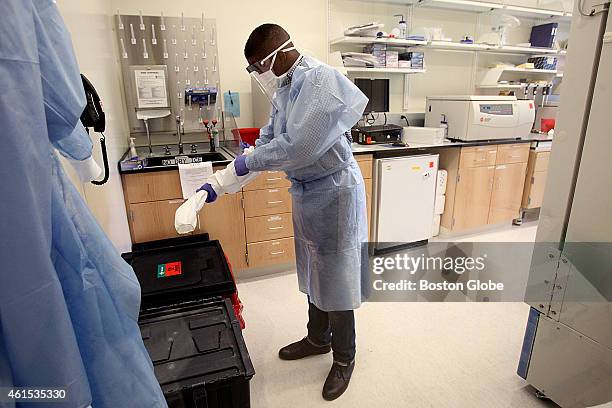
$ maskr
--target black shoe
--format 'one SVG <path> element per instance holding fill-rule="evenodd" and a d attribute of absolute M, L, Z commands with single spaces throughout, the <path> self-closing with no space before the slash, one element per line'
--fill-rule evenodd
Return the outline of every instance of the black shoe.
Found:
<path fill-rule="evenodd" d="M 311 343 L 307 338 L 303 338 L 302 340 L 295 342 L 284 347 L 279 350 L 279 355 L 280 359 L 285 360 L 295 360 L 304 358 L 312 355 L 316 355 L 325 354 L 331 351 L 331 345 L 321 346 L 316 346 Z"/>
<path fill-rule="evenodd" d="M 355 364 L 354 361 L 347 365 L 343 365 L 337 362 L 334 362 L 325 382 L 322 393 L 323 398 L 328 401 L 334 400 L 341 396 L 345 392 L 348 387 Z"/>

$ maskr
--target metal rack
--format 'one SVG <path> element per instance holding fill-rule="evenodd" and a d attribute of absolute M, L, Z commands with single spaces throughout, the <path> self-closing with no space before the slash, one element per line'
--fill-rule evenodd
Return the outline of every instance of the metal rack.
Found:
<path fill-rule="evenodd" d="M 215 19 L 207 18 L 202 14 L 200 18 L 176 17 L 141 15 L 123 15 L 118 13 L 114 16 L 129 124 L 131 134 L 141 134 L 146 131 L 144 123 L 137 116 L 140 107 L 135 74 L 147 70 L 154 70 L 159 73 L 158 80 L 164 80 L 168 107 L 163 107 L 161 102 L 152 109 L 170 109 L 171 115 L 150 121 L 149 126 L 150 133 L 177 133 L 179 128 L 182 133 L 205 132 L 203 124 L 204 120 L 221 119 L 221 103 L 220 74 L 217 45 L 217 31 Z M 199 90 L 197 98 L 192 96 L 187 90 L 195 88 Z"/>

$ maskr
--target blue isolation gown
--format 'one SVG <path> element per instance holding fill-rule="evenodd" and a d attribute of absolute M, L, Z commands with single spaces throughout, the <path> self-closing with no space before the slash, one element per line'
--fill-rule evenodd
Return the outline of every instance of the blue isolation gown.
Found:
<path fill-rule="evenodd" d="M 345 134 L 360 119 L 368 101 L 364 94 L 347 78 L 334 69 L 311 58 L 305 56 L 293 72 L 290 84 L 280 88 L 275 94 L 270 122 L 262 129 L 254 151 L 245 160 L 250 171 L 283 170 L 291 181 L 292 204 L 297 271 L 300 290 L 309 296 L 311 302 L 325 312 L 358 309 L 368 290 L 367 253 L 363 251 L 367 236 L 366 198 L 363 178 L 352 154 L 350 142 Z"/>
<path fill-rule="evenodd" d="M 63 171 L 54 149 L 73 160 L 83 161 L 91 157 L 92 143 L 78 120 L 86 102 L 70 39 L 53 0 L 5 0 L 0 3 L 0 113 L 2 157 L 0 161 L 0 195 L 2 199 L 0 261 L 0 386 L 66 388 L 66 399 L 56 403 L 21 403 L 17 406 L 52 407 L 165 407 L 166 403 L 153 373 L 153 367 L 142 341 L 137 322 L 141 290 L 132 270 L 120 257 Z M 0 403 L 11 408 L 13 403 Z"/>

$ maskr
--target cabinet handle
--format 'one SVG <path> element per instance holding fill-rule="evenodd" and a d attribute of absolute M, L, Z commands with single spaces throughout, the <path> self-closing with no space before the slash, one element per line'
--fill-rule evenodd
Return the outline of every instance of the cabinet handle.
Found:
<path fill-rule="evenodd" d="M 268 201 L 267 203 L 270 205 L 279 204 L 284 202 L 282 200 L 278 200 L 276 201 Z"/>
<path fill-rule="evenodd" d="M 278 177 L 274 178 L 266 178 L 266 181 L 272 182 L 273 181 L 277 181 L 282 179 L 281 177 Z"/>
<path fill-rule="evenodd" d="M 285 228 L 282 226 L 276 226 L 278 227 L 268 227 L 269 230 L 277 230 Z"/>
<path fill-rule="evenodd" d="M 270 252 L 270 255 L 280 255 L 285 253 L 284 249 L 283 251 L 276 251 Z"/>

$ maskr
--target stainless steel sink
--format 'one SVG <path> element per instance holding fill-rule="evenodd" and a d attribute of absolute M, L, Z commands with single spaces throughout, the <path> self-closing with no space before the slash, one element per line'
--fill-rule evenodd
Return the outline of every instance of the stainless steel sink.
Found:
<path fill-rule="evenodd" d="M 215 152 L 211 152 L 205 151 L 201 152 L 191 153 L 189 148 L 187 146 L 184 150 L 184 154 L 178 154 L 178 152 L 173 152 L 170 154 L 154 154 L 145 158 L 145 167 L 176 166 L 174 165 L 182 164 L 206 162 L 219 163 L 225 163 L 230 161 L 234 158 L 220 148 Z"/>

